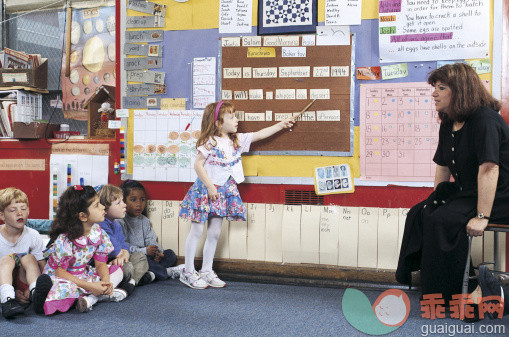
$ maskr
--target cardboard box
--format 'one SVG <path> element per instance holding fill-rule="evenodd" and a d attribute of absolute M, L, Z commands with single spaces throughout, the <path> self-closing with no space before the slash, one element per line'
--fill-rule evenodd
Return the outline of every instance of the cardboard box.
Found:
<path fill-rule="evenodd" d="M 44 59 L 39 67 L 30 69 L 6 69 L 4 68 L 0 69 L 0 87 L 6 87 L 23 86 L 36 88 L 43 89 L 47 89 L 48 67 L 48 63 L 47 59 Z"/>
<path fill-rule="evenodd" d="M 52 124 L 41 122 L 32 122 L 27 124 L 22 122 L 13 122 L 13 138 L 26 139 L 36 139 L 45 138 L 45 134 L 49 138 L 53 138 L 53 132 L 59 130 L 60 124 Z"/>

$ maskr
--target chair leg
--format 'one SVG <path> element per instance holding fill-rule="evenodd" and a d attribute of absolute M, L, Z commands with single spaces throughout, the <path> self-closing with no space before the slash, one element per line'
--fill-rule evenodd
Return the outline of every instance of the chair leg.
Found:
<path fill-rule="evenodd" d="M 464 294 L 468 293 L 468 286 L 470 277 L 469 275 L 471 259 L 471 252 L 472 238 L 469 234 L 468 239 L 468 250 L 464 274 L 462 286 L 462 294 Z"/>

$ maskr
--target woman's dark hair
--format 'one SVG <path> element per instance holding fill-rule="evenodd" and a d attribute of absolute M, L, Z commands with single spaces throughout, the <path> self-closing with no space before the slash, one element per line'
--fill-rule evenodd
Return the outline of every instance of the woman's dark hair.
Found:
<path fill-rule="evenodd" d="M 79 218 L 79 213 L 82 212 L 88 214 L 88 210 L 94 199 L 97 194 L 95 190 L 92 186 L 78 186 L 69 186 L 59 199 L 56 216 L 51 226 L 50 236 L 51 240 L 55 240 L 60 234 L 64 233 L 72 240 L 76 239 L 83 235 L 84 232 L 83 225 Z"/>
<path fill-rule="evenodd" d="M 142 190 L 145 194 L 146 196 L 146 192 L 144 187 L 139 181 L 133 180 L 128 180 L 119 185 L 123 192 L 123 201 L 125 202 L 127 197 L 130 193 L 133 190 L 138 189 Z"/>
<path fill-rule="evenodd" d="M 448 86 L 452 92 L 450 110 L 447 114 L 443 112 L 439 112 L 439 116 L 442 122 L 446 122 L 449 120 L 460 122 L 464 122 L 467 118 L 473 114 L 475 110 L 482 106 L 489 107 L 496 111 L 500 111 L 501 103 L 493 97 L 483 85 L 480 78 L 472 67 L 463 63 L 447 64 L 432 71 L 428 78 L 428 83 L 433 86 L 438 82 L 440 82 Z"/>

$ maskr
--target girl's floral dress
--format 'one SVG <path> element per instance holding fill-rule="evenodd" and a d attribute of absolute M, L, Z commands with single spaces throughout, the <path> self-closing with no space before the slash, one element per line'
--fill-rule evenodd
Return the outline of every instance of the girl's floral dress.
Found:
<path fill-rule="evenodd" d="M 84 289 L 79 287 L 74 283 L 68 280 L 61 278 L 55 276 L 55 270 L 59 267 L 79 278 L 88 282 L 99 282 L 100 278 L 96 271 L 96 269 L 89 264 L 93 259 L 100 262 L 107 262 L 108 254 L 113 250 L 113 246 L 107 234 L 98 224 L 94 224 L 92 227 L 88 236 L 82 236 L 75 240 L 71 240 L 64 234 L 60 234 L 52 245 L 44 253 L 44 257 L 49 258 L 43 272 L 51 277 L 53 285 L 47 297 L 44 307 L 45 314 L 50 315 L 58 311 L 64 312 L 68 311 L 77 299 L 90 293 Z M 120 266 L 114 265 L 109 267 L 110 274 L 117 270 Z"/>
<path fill-rule="evenodd" d="M 226 217 L 229 220 L 237 221 L 246 220 L 246 208 L 241 199 L 235 179 L 230 175 L 226 182 L 221 186 L 215 185 L 219 196 L 215 201 L 209 201 L 207 188 L 202 181 L 198 178 L 190 188 L 180 205 L 181 208 L 179 214 L 181 218 L 188 219 L 195 222 L 206 222 L 210 216 Z M 215 167 L 215 172 L 220 172 L 222 174 L 241 162 L 241 154 L 249 149 L 249 144 L 251 143 L 252 135 L 244 134 L 238 134 L 240 144 L 238 148 L 234 148 L 230 140 L 227 145 L 223 144 L 218 139 L 215 146 L 212 146 L 210 151 L 203 146 L 198 148 L 206 157 L 208 162 Z"/>

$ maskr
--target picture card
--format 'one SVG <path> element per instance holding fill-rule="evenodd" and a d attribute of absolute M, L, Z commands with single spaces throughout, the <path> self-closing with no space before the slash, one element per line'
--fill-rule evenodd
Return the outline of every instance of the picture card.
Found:
<path fill-rule="evenodd" d="M 166 92 L 166 86 L 164 85 L 152 84 L 128 84 L 127 87 L 127 95 L 130 96 L 145 96 L 159 94 L 165 94 Z"/>
<path fill-rule="evenodd" d="M 126 71 L 129 70 L 138 70 L 158 68 L 162 68 L 162 58 L 160 57 L 140 57 L 138 58 L 125 58 L 124 61 L 124 67 Z"/>
<path fill-rule="evenodd" d="M 340 164 L 338 165 L 319 167 L 315 168 L 315 193 L 318 195 L 336 194 L 345 193 L 354 193 L 354 188 L 351 170 L 349 164 Z"/>
<path fill-rule="evenodd" d="M 128 42 L 134 42 L 138 43 L 143 42 L 162 42 L 164 37 L 163 36 L 163 31 L 161 30 L 151 30 L 149 31 L 126 31 L 125 34 L 125 41 Z"/>
<path fill-rule="evenodd" d="M 130 0 L 127 6 L 128 9 L 131 9 L 136 11 L 153 15 L 157 16 L 164 17 L 166 13 L 166 5 L 164 5 L 143 0 L 144 1 L 134 0 Z"/>
<path fill-rule="evenodd" d="M 165 74 L 165 72 L 160 72 L 144 70 L 140 71 L 138 70 L 134 70 L 132 71 L 127 71 L 127 81 L 141 82 L 146 83 L 160 84 L 164 84 Z"/>
<path fill-rule="evenodd" d="M 161 27 L 165 27 L 165 21 L 164 17 L 156 16 L 127 16 L 126 19 L 126 28 L 148 28 L 155 27 L 153 28 Z"/>

